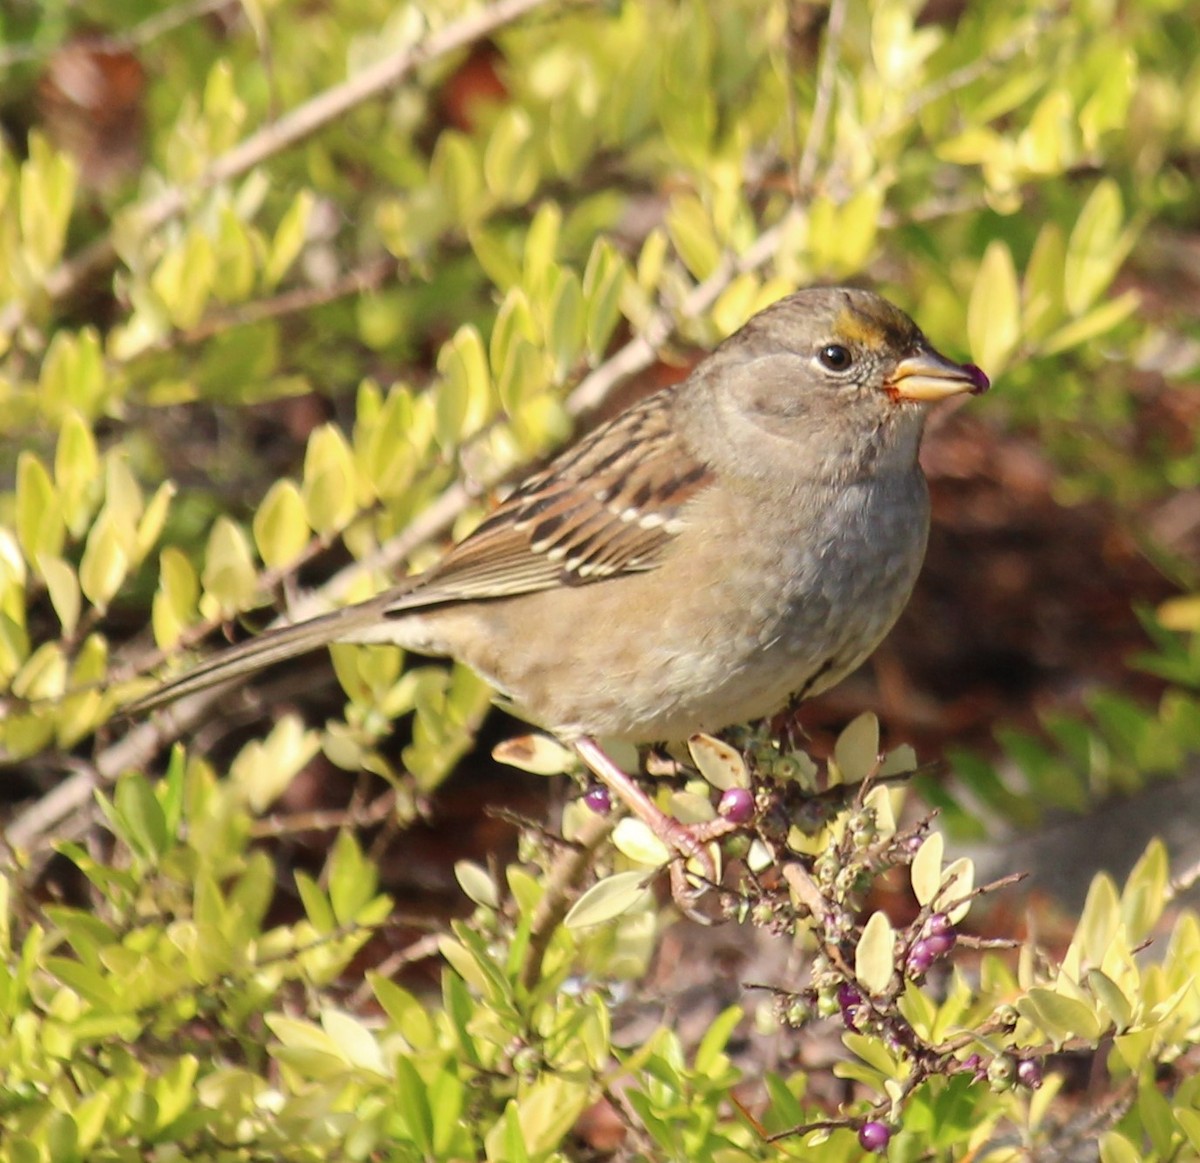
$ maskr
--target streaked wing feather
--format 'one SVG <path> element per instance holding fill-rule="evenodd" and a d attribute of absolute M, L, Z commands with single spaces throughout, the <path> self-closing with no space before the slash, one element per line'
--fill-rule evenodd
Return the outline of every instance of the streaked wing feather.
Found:
<path fill-rule="evenodd" d="M 388 610 L 398 614 L 417 605 L 443 601 L 495 598 L 542 590 L 563 584 L 586 584 L 621 574 L 653 569 L 682 526 L 681 512 L 686 503 L 712 481 L 711 471 L 693 457 L 671 429 L 669 389 L 635 406 L 564 453 L 545 470 L 526 480 L 474 531 L 400 597 Z"/>

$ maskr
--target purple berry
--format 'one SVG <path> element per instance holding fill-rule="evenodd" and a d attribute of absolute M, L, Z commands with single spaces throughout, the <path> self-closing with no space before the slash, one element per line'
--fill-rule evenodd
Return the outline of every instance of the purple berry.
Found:
<path fill-rule="evenodd" d="M 1043 1083 L 1043 1073 L 1041 1063 L 1033 1059 L 1023 1059 L 1018 1062 L 1016 1070 L 1016 1076 L 1019 1084 L 1031 1090 L 1039 1089 Z"/>
<path fill-rule="evenodd" d="M 924 930 L 927 935 L 933 935 L 942 934 L 953 932 L 954 927 L 948 916 L 943 913 L 935 913 L 929 917 L 924 926 Z"/>
<path fill-rule="evenodd" d="M 754 801 L 753 797 L 748 789 L 737 787 L 725 789 L 721 796 L 718 805 L 718 814 L 733 823 L 740 824 L 748 822 L 754 816 Z"/>
<path fill-rule="evenodd" d="M 953 930 L 941 932 L 934 932 L 923 938 L 923 942 L 936 957 L 941 957 L 950 951 L 956 943 L 956 935 Z"/>
<path fill-rule="evenodd" d="M 886 1150 L 891 1136 L 891 1129 L 885 1124 L 878 1121 L 868 1121 L 859 1128 L 858 1139 L 861 1147 L 865 1150 L 874 1153 L 881 1153 Z"/>
<path fill-rule="evenodd" d="M 906 964 L 910 976 L 919 976 L 927 972 L 936 960 L 938 955 L 931 947 L 928 939 L 920 939 L 913 944 L 908 953 Z"/>
<path fill-rule="evenodd" d="M 587 807 L 597 814 L 603 816 L 608 814 L 612 808 L 611 796 L 609 790 L 601 785 L 594 785 L 588 789 L 583 798 Z"/>

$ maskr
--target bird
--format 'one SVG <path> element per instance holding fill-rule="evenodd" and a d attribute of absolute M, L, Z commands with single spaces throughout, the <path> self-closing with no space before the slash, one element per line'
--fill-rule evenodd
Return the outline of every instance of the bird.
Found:
<path fill-rule="evenodd" d="M 373 598 L 259 635 L 215 654 L 124 708 L 135 715 L 335 642 L 393 643 L 420 654 L 452 657 L 474 668 L 521 715 L 561 740 L 680 856 L 708 867 L 702 836 L 665 814 L 608 755 L 601 740 L 666 744 L 763 718 L 832 687 L 866 660 L 895 622 L 909 598 L 924 558 L 930 519 L 930 498 L 918 454 L 927 413 L 939 400 L 989 389 L 983 370 L 939 354 L 908 314 L 871 290 L 838 286 L 802 288 L 765 307 L 700 361 L 685 379 L 648 396 L 595 429 L 517 485 L 481 523 L 426 571 L 403 579 Z"/>

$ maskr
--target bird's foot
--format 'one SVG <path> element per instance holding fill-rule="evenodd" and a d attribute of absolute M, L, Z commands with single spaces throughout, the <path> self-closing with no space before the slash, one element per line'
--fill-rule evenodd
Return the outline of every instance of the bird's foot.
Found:
<path fill-rule="evenodd" d="M 584 737 L 574 741 L 573 746 L 586 765 L 668 849 L 677 854 L 670 866 L 670 880 L 673 899 L 684 915 L 703 924 L 713 924 L 713 919 L 697 910 L 696 903 L 710 888 L 720 888 L 719 859 L 713 848 L 714 841 L 738 829 L 738 825 L 721 817 L 704 823 L 686 824 L 667 815 L 646 795 L 633 779 L 614 762 L 593 738 Z"/>

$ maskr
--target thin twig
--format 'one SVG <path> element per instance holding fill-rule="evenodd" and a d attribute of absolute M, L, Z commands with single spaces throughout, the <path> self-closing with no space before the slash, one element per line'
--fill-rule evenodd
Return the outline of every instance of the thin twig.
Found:
<path fill-rule="evenodd" d="M 797 199 L 803 198 L 812 187 L 824 143 L 832 105 L 843 30 L 847 11 L 847 0 L 831 0 L 812 114 L 803 152 L 797 170 Z"/>

